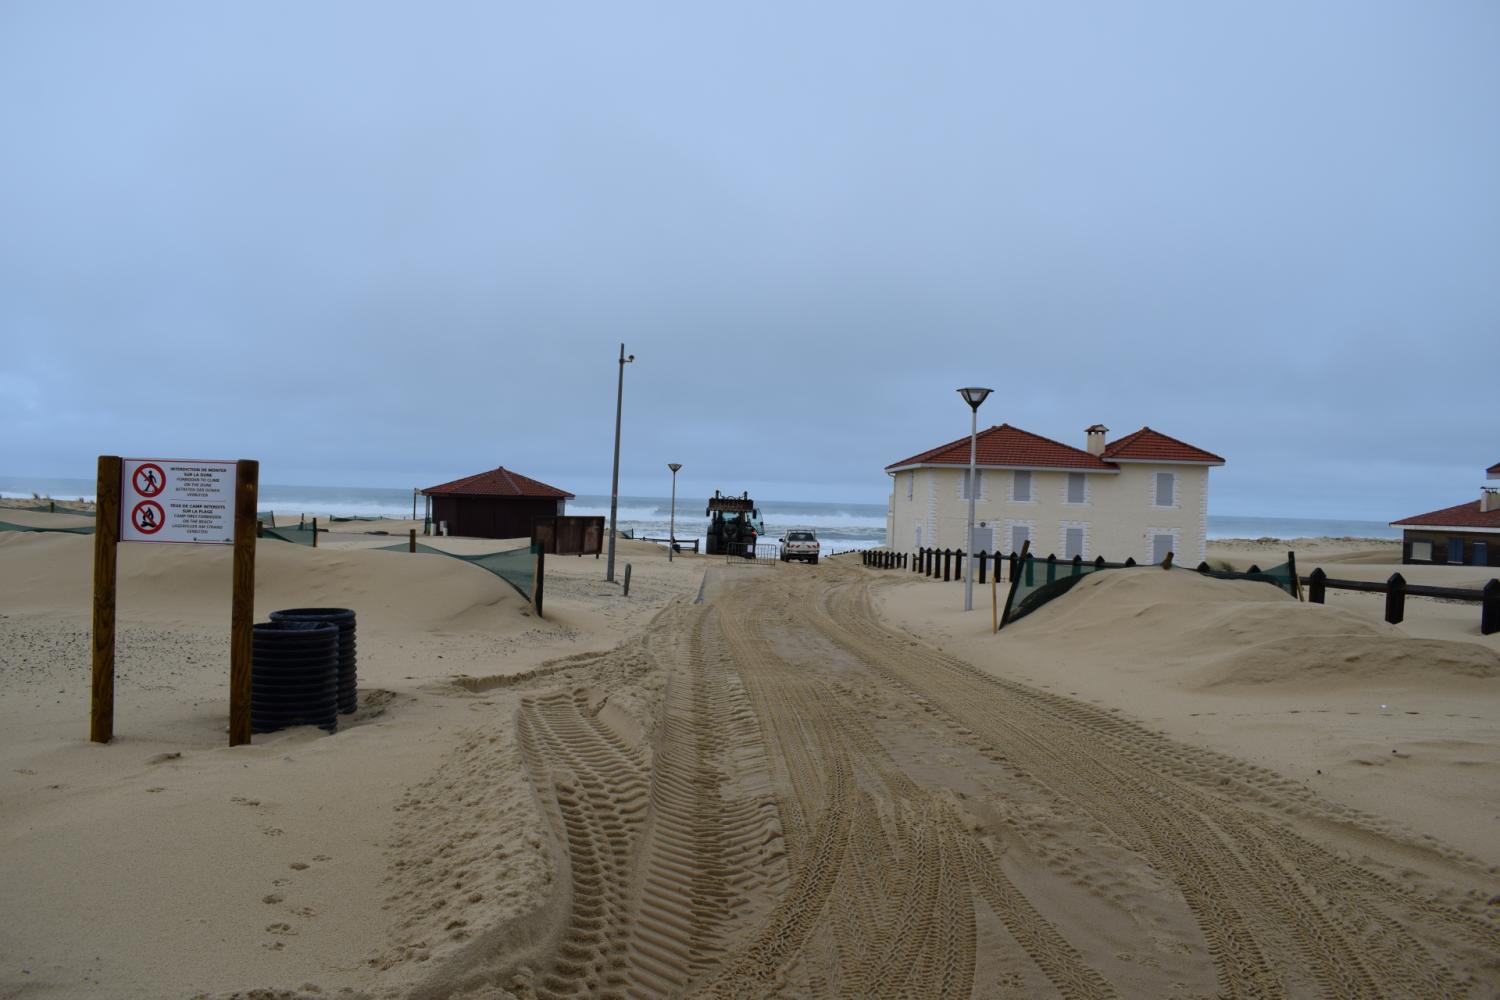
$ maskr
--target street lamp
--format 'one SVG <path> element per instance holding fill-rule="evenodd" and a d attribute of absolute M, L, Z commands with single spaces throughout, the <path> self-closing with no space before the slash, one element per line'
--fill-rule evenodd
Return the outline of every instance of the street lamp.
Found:
<path fill-rule="evenodd" d="M 606 581 L 613 582 L 615 578 L 614 569 L 615 564 L 616 528 L 618 497 L 618 482 L 623 386 L 623 373 L 625 364 L 635 361 L 633 353 L 627 357 L 623 342 L 620 346 L 619 363 L 619 373 L 617 391 L 617 406 L 611 498 L 610 519 Z"/>
<path fill-rule="evenodd" d="M 675 509 L 676 475 L 682 466 L 681 463 L 668 463 L 668 467 L 672 473 L 672 492 L 669 537 L 669 562 L 673 561 L 675 550 Z"/>
<path fill-rule="evenodd" d="M 968 508 L 966 552 L 968 557 L 965 574 L 965 611 L 971 611 L 973 606 L 973 552 L 976 494 L 977 420 L 977 410 L 991 392 L 990 388 L 966 387 L 957 390 L 971 408 L 971 447 L 968 477 Z"/>

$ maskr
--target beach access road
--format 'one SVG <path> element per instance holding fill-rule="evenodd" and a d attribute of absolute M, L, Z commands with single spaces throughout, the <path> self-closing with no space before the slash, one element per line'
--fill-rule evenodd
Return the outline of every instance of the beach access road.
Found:
<path fill-rule="evenodd" d="M 1175 742 L 1104 708 L 991 675 L 889 626 L 875 613 L 871 591 L 897 580 L 835 559 L 820 567 L 715 571 L 703 603 L 671 604 L 644 637 L 562 677 L 540 677 L 516 692 L 517 743 L 550 830 L 556 876 L 538 909 L 452 953 L 415 996 L 500 990 L 520 996 L 1171 997 L 1491 997 L 1500 986 L 1496 871 L 1450 847 L 1321 800 L 1298 784 L 1224 754 Z"/>

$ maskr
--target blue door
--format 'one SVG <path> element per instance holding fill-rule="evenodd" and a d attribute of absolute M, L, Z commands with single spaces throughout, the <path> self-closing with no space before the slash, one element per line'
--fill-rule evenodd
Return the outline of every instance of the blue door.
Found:
<path fill-rule="evenodd" d="M 1477 541 L 1473 543 L 1472 552 L 1473 557 L 1472 562 L 1474 566 L 1485 566 L 1489 565 L 1488 543 Z"/>
<path fill-rule="evenodd" d="M 1462 539 L 1458 538 L 1450 538 L 1448 545 L 1448 563 L 1461 564 L 1464 562 L 1464 544 Z"/>

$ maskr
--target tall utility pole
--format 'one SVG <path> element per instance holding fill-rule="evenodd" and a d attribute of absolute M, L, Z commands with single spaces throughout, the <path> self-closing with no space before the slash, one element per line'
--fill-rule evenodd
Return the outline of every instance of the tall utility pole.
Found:
<path fill-rule="evenodd" d="M 669 562 L 673 561 L 676 546 L 675 537 L 675 510 L 676 476 L 682 465 L 676 462 L 667 464 L 672 474 L 672 485 L 669 536 Z"/>
<path fill-rule="evenodd" d="M 623 373 L 625 364 L 635 361 L 634 354 L 626 356 L 624 344 L 620 343 L 619 370 L 617 393 L 617 404 L 612 481 L 606 582 L 614 582 L 615 575 L 616 523 L 617 519 L 619 463 L 623 390 Z"/>
<path fill-rule="evenodd" d="M 976 478 L 977 436 L 977 410 L 992 390 L 980 387 L 968 387 L 957 390 L 971 407 L 971 450 L 968 474 L 968 502 L 967 539 L 964 546 L 965 558 L 965 611 L 972 610 L 975 517 L 977 488 Z"/>

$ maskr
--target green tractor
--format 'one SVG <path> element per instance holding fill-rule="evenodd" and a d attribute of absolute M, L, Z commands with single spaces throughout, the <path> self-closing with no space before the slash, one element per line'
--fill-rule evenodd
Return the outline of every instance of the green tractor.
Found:
<path fill-rule="evenodd" d="M 706 514 L 710 519 L 706 540 L 706 553 L 742 555 L 748 558 L 755 558 L 757 540 L 764 532 L 764 527 L 758 510 L 746 491 L 741 497 L 724 496 L 718 491 L 709 499 Z"/>

